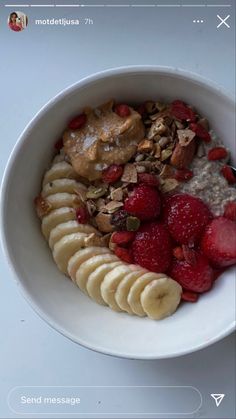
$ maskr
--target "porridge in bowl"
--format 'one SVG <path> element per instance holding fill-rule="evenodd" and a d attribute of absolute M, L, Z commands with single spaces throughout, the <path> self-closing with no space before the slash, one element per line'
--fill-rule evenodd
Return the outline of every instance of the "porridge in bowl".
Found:
<path fill-rule="evenodd" d="M 117 312 L 121 311 L 158 320 L 173 314 L 182 301 L 196 302 L 201 294 L 212 289 L 215 281 L 224 269 L 236 263 L 236 179 L 229 165 L 230 153 L 210 129 L 207 122 L 195 109 L 179 100 L 169 103 L 149 101 L 137 106 L 129 106 L 111 101 L 95 109 L 87 108 L 69 122 L 62 139 L 55 144 L 57 152 L 43 179 L 41 192 L 35 199 L 36 210 L 41 220 L 42 232 L 48 242 L 58 268 L 66 275 L 89 297 L 98 303 L 111 308 Z"/>

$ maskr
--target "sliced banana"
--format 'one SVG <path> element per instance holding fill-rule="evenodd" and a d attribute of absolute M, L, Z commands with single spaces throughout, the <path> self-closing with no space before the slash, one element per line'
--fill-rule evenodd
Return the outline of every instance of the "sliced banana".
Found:
<path fill-rule="evenodd" d="M 63 207 L 51 211 L 49 214 L 44 217 L 43 218 L 41 228 L 42 228 L 42 232 L 46 239 L 48 240 L 51 230 L 55 228 L 58 224 L 66 222 L 70 220 L 75 220 L 76 218 L 76 214 L 74 209 L 69 207 Z"/>
<path fill-rule="evenodd" d="M 58 193 L 64 193 L 64 192 L 72 194 L 79 188 L 85 191 L 88 189 L 81 183 L 73 179 L 55 179 L 55 180 L 48 183 L 44 185 L 41 195 L 44 197 L 48 197 L 50 195 Z"/>
<path fill-rule="evenodd" d="M 79 268 L 76 273 L 76 283 L 81 290 L 85 293 L 87 294 L 87 281 L 89 276 L 96 268 L 100 266 L 104 263 L 114 262 L 118 262 L 119 260 L 115 255 L 110 253 L 108 248 L 107 250 L 107 254 L 97 255 L 90 258 L 81 264 Z"/>
<path fill-rule="evenodd" d="M 67 268 L 69 259 L 80 249 L 84 246 L 84 240 L 87 235 L 82 233 L 73 233 L 68 235 L 67 235 L 60 239 L 55 245 L 53 251 L 53 257 L 59 269 L 63 272 L 67 274 L 68 272 Z"/>
<path fill-rule="evenodd" d="M 158 274 L 151 272 L 147 272 L 136 280 L 131 287 L 127 298 L 128 303 L 132 311 L 139 316 L 145 316 L 146 314 L 142 307 L 140 299 L 141 294 L 144 289 L 148 283 L 150 283 L 152 280 L 161 278 L 162 277 L 166 275 L 162 274 Z"/>
<path fill-rule="evenodd" d="M 77 174 L 73 168 L 72 165 L 64 161 L 53 164 L 53 165 L 45 174 L 43 181 L 43 186 L 48 183 L 54 181 L 55 179 L 66 178 L 74 179 L 78 179 L 78 175 Z"/>
<path fill-rule="evenodd" d="M 63 207 L 73 207 L 73 206 L 77 201 L 79 204 L 79 199 L 78 195 L 69 193 L 57 193 L 55 194 L 49 195 L 46 199 L 49 203 L 51 205 L 52 209 L 55 209 Z"/>
<path fill-rule="evenodd" d="M 126 275 L 131 272 L 130 265 L 123 263 L 121 264 L 123 265 L 118 266 L 111 271 L 105 275 L 104 279 L 101 284 L 101 294 L 103 299 L 110 307 L 111 308 L 116 311 L 122 311 L 118 304 L 116 303 L 115 296 L 116 291 L 118 286 L 120 282 L 124 277 Z"/>
<path fill-rule="evenodd" d="M 92 226 L 88 224 L 80 224 L 75 220 L 71 220 L 64 223 L 58 224 L 55 228 L 51 230 L 49 238 L 49 245 L 51 249 L 53 248 L 56 242 L 60 240 L 63 236 L 73 233 L 77 233 L 76 232 L 88 234 L 95 233 L 99 234 L 97 230 Z"/>
<path fill-rule="evenodd" d="M 166 276 L 159 279 L 155 279 L 148 284 L 146 286 L 142 292 L 140 298 L 142 306 L 144 310 L 148 317 L 155 320 L 159 320 L 171 315 L 175 312 L 179 304 L 181 299 L 182 288 L 176 281 Z"/>
<path fill-rule="evenodd" d="M 117 266 L 118 266 L 124 263 L 121 261 L 116 261 L 118 262 L 108 263 L 104 263 L 100 266 L 95 269 L 89 276 L 87 282 L 87 287 L 86 285 L 88 295 L 89 295 L 93 300 L 102 305 L 107 305 L 102 297 L 100 288 L 101 284 L 104 279 L 105 275 Z"/>
<path fill-rule="evenodd" d="M 115 294 L 115 298 L 116 302 L 121 309 L 131 314 L 134 314 L 127 300 L 129 292 L 131 287 L 138 278 L 147 272 L 146 270 L 134 265 L 134 271 L 127 274 L 121 281 L 118 286 Z"/>
<path fill-rule="evenodd" d="M 109 252 L 109 249 L 105 247 L 92 246 L 84 249 L 82 249 L 76 252 L 70 259 L 68 263 L 68 272 L 73 282 L 75 282 L 76 278 L 76 273 L 82 263 L 86 261 L 88 259 L 96 255 L 100 254 L 104 254 Z"/>

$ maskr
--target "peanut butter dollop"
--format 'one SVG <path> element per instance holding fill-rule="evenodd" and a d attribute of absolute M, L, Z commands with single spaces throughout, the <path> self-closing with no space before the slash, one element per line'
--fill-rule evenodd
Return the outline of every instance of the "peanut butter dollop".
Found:
<path fill-rule="evenodd" d="M 85 126 L 77 130 L 66 130 L 63 136 L 64 147 L 66 155 L 68 156 L 75 171 L 81 176 L 91 181 L 101 178 L 102 174 L 102 170 L 113 164 L 124 164 L 129 161 L 136 152 L 138 144 L 144 137 L 144 126 L 140 114 L 130 107 L 130 115 L 126 117 L 121 117 L 113 111 L 113 100 L 93 110 L 86 108 L 87 120 Z"/>

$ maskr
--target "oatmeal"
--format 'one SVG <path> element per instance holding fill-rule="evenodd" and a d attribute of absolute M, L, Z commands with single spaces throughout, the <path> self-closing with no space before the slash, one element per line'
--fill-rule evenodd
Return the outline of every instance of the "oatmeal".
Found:
<path fill-rule="evenodd" d="M 224 209 L 227 203 L 232 201 L 236 201 L 236 189 L 234 186 L 230 186 L 227 181 L 222 175 L 220 171 L 229 159 L 229 153 L 227 158 L 221 160 L 209 161 L 207 157 L 207 153 L 212 147 L 222 146 L 222 143 L 217 138 L 213 131 L 209 131 L 212 139 L 210 143 L 201 143 L 199 152 L 200 156 L 196 155 L 190 167 L 193 172 L 193 177 L 188 182 L 182 183 L 179 187 L 179 192 L 189 193 L 202 199 L 209 207 L 216 216 L 220 215 L 224 213 Z"/>

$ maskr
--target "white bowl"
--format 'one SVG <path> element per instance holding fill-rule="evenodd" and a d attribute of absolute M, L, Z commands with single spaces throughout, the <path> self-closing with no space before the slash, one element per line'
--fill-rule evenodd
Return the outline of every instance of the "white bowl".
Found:
<path fill-rule="evenodd" d="M 197 304 L 182 304 L 175 314 L 159 322 L 115 312 L 106 307 L 100 306 L 80 292 L 76 286 L 59 272 L 52 259 L 50 251 L 40 231 L 40 224 L 36 216 L 32 200 L 39 191 L 42 176 L 52 156 L 53 145 L 60 135 L 71 116 L 79 113 L 85 105 L 95 106 L 111 98 L 115 98 L 119 101 L 133 103 L 153 98 L 169 100 L 179 98 L 197 107 L 202 114 L 208 118 L 212 127 L 226 145 L 233 150 L 234 132 L 234 104 L 232 99 L 221 89 L 195 75 L 175 69 L 149 66 L 136 66 L 109 70 L 84 79 L 60 93 L 40 110 L 23 132 L 12 153 L 5 172 L 2 189 L 1 224 L 3 246 L 10 264 L 15 273 L 17 282 L 26 298 L 40 316 L 61 333 L 76 342 L 86 347 L 103 353 L 127 358 L 152 359 L 173 357 L 192 352 L 212 344 L 232 332 L 235 327 L 235 269 L 231 268 L 216 282 L 212 291 L 202 296 Z"/>

